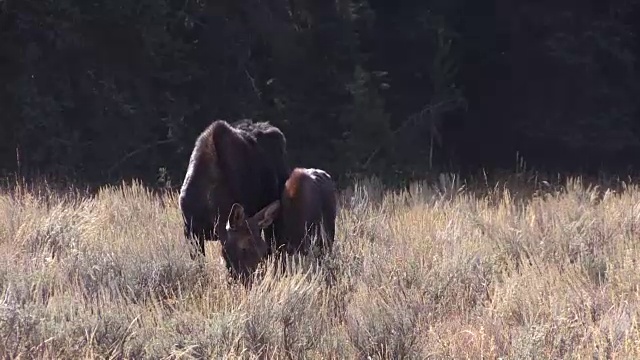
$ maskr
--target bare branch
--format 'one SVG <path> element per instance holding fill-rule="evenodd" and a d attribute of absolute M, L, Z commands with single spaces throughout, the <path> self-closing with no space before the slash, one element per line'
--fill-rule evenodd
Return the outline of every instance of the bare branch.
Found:
<path fill-rule="evenodd" d="M 163 139 L 165 140 L 160 140 L 154 143 L 148 144 L 134 150 L 126 154 L 117 162 L 107 170 L 107 176 L 110 176 L 112 172 L 120 166 L 130 158 L 142 152 L 154 147 L 171 142 L 173 140 L 167 139 Z"/>
<path fill-rule="evenodd" d="M 447 109 L 446 106 L 450 106 L 460 100 L 453 98 L 434 104 L 429 104 L 424 107 L 418 112 L 411 114 L 399 127 L 392 131 L 390 135 L 393 137 L 401 131 L 409 126 L 414 124 L 419 121 L 423 120 L 425 115 L 429 114 L 431 115 L 437 111 L 442 112 Z M 374 149 L 367 159 L 363 165 L 363 167 L 367 167 L 379 152 L 387 144 L 380 144 Z"/>
<path fill-rule="evenodd" d="M 246 75 L 250 81 L 253 88 L 259 100 L 261 99 L 261 95 L 262 95 L 260 91 L 257 87 L 255 81 L 255 79 L 250 75 L 249 71 L 248 71 L 245 66 L 244 71 Z"/>

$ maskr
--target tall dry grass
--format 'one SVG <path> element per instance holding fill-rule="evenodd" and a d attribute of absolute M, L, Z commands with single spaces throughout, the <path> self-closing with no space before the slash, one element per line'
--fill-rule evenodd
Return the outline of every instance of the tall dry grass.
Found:
<path fill-rule="evenodd" d="M 344 359 L 365 358 L 640 358 L 640 274 L 637 263 L 640 253 L 640 189 L 631 185 L 618 192 L 587 188 L 574 179 L 557 192 L 531 197 L 519 197 L 517 192 L 494 188 L 481 197 L 459 190 L 458 186 L 415 184 L 407 192 L 385 192 L 376 182 L 362 182 L 342 193 L 336 246 L 333 256 L 316 269 L 303 262 L 283 274 L 269 271 L 250 288 L 228 282 L 226 270 L 217 258 L 218 243 L 209 243 L 205 262 L 191 262 L 184 239 L 175 193 L 157 197 L 139 184 L 105 188 L 94 196 L 17 188 L 0 194 L 0 355 L 4 358 L 299 358 Z"/>

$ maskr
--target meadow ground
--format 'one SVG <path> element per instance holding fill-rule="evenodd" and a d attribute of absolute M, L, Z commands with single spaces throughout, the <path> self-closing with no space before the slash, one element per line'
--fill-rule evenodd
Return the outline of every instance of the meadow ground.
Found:
<path fill-rule="evenodd" d="M 640 189 L 632 185 L 614 192 L 587 188 L 575 179 L 559 190 L 531 197 L 496 188 L 479 197 L 453 188 L 416 184 L 405 192 L 387 193 L 373 182 L 362 182 L 342 193 L 335 254 L 317 269 L 299 264 L 283 275 L 265 275 L 249 289 L 227 282 L 226 270 L 217 256 L 218 243 L 207 243 L 207 259 L 201 263 L 191 261 L 184 241 L 176 193 L 156 196 L 139 184 L 105 188 L 91 198 L 45 189 L 31 192 L 19 187 L 0 193 L 0 357 L 5 358 L 309 358 L 328 359 L 405 358 L 473 358 L 640 358 L 640 274 L 637 263 L 640 256 Z"/>

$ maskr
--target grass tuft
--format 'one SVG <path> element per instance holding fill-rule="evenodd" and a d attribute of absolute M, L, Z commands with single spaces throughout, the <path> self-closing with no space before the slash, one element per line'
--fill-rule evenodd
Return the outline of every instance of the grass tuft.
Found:
<path fill-rule="evenodd" d="M 219 243 L 208 243 L 205 262 L 190 261 L 175 193 L 156 194 L 139 183 L 105 187 L 92 194 L 72 189 L 62 191 L 50 185 L 6 187 L 0 194 L 0 358 L 317 358 L 321 359 L 526 358 L 640 358 L 640 276 L 636 266 L 640 257 L 640 187 L 618 183 L 615 188 L 569 179 L 564 184 L 526 183 L 521 175 L 493 184 L 466 184 L 453 175 L 442 175 L 433 182 L 416 182 L 404 190 L 386 191 L 376 179 L 364 180 L 341 192 L 334 252 L 318 266 L 308 259 L 293 258 L 281 272 L 281 263 L 269 258 L 249 288 L 231 281 L 218 257 Z"/>

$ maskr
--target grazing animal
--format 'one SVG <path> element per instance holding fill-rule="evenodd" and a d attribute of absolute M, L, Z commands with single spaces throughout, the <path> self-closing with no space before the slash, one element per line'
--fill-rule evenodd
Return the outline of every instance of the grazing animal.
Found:
<path fill-rule="evenodd" d="M 262 230 L 270 226 L 277 217 L 280 210 L 280 201 L 276 200 L 251 217 L 247 217 L 243 206 L 237 203 L 232 206 L 226 226 L 227 236 L 226 241 L 222 243 L 221 252 L 227 267 L 231 274 L 245 279 L 253 273 L 259 264 L 270 252 L 269 244 L 261 237 Z"/>
<path fill-rule="evenodd" d="M 253 122 L 249 120 L 242 120 L 231 124 L 223 120 L 215 120 L 198 136 L 193 149 L 179 198 L 179 206 L 183 216 L 185 237 L 193 244 L 201 255 L 205 254 L 205 240 L 209 240 L 225 242 L 227 233 L 224 228 L 233 203 L 241 204 L 246 213 L 253 214 L 279 198 L 290 171 L 287 161 L 286 138 L 278 128 L 266 122 Z M 265 230 L 267 238 L 272 239 L 278 231 L 280 225 L 277 221 Z M 196 254 L 192 251 L 190 258 L 194 259 Z"/>
<path fill-rule="evenodd" d="M 281 220 L 282 230 L 276 238 L 275 244 L 280 250 L 284 250 L 289 254 L 301 253 L 306 254 L 313 247 L 311 242 L 314 238 L 321 241 L 319 248 L 322 257 L 326 250 L 332 250 L 335 234 L 335 221 L 337 212 L 336 187 L 330 175 L 323 170 L 306 168 L 295 168 L 291 173 L 285 184 L 280 200 L 276 200 L 251 217 L 247 217 L 243 206 L 239 204 L 234 204 L 227 222 L 227 238 L 222 247 L 223 256 L 230 269 L 237 269 L 235 274 L 244 275 L 252 273 L 260 262 L 268 253 L 269 244 L 261 237 L 260 230 L 267 227 L 274 221 Z"/>

